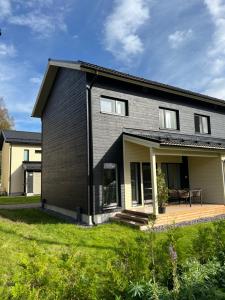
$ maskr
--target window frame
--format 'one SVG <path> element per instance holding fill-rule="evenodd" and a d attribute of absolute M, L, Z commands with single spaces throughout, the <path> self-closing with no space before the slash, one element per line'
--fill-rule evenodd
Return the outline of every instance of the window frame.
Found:
<path fill-rule="evenodd" d="M 118 164 L 116 163 L 105 163 L 103 164 L 102 181 L 102 205 L 103 209 L 112 209 L 118 207 L 119 207 L 120 198 L 119 187 L 119 179 Z M 103 190 L 105 186 L 104 183 L 104 174 L 105 170 L 110 170 L 108 169 L 113 169 L 115 170 L 116 182 L 116 202 L 114 202 L 110 204 L 106 205 L 104 199 L 104 190 Z"/>
<path fill-rule="evenodd" d="M 38 149 L 35 149 L 35 154 L 42 154 L 42 150 Z"/>
<path fill-rule="evenodd" d="M 210 116 L 197 113 L 194 113 L 194 120 L 195 134 L 207 135 L 211 135 L 211 125 Z M 207 120 L 207 126 L 208 130 L 207 134 L 206 132 L 201 132 L 200 129 L 200 121 L 199 124 L 199 131 L 196 130 L 197 126 L 196 124 L 196 120 L 197 116 L 199 118 L 206 118 Z"/>
<path fill-rule="evenodd" d="M 29 149 L 24 149 L 23 157 L 23 161 L 28 162 L 30 161 L 30 154 Z M 25 153 L 27 153 L 27 155 L 28 159 L 25 159 Z"/>
<path fill-rule="evenodd" d="M 100 113 L 105 114 L 113 115 L 123 117 L 127 117 L 129 115 L 128 106 L 128 100 L 126 100 L 118 98 L 110 97 L 101 95 L 100 98 Z M 103 100 L 106 99 L 104 100 L 114 101 L 115 105 L 115 112 L 109 112 L 102 110 L 101 103 L 102 98 Z M 117 105 L 118 101 L 120 103 L 124 103 L 125 105 L 125 114 L 121 114 L 117 113 Z"/>
<path fill-rule="evenodd" d="M 181 130 L 180 129 L 180 125 L 179 110 L 165 107 L 159 107 L 159 129 L 162 130 L 177 131 Z M 162 127 L 160 121 L 160 111 L 171 111 L 176 113 L 176 129 L 174 128 Z M 163 112 L 164 124 L 166 123 L 165 120 L 165 115 Z"/>

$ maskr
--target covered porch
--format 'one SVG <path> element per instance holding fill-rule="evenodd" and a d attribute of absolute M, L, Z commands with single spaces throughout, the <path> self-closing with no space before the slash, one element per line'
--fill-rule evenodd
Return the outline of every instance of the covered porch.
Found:
<path fill-rule="evenodd" d="M 200 218 L 203 214 L 207 215 L 206 209 L 211 213 L 216 215 L 224 213 L 225 196 L 224 175 L 225 145 L 224 148 L 219 139 L 214 139 L 211 142 L 205 138 L 197 138 L 197 141 L 189 139 L 192 137 L 179 135 L 179 139 L 175 139 L 174 134 L 167 135 L 165 139 L 160 138 L 153 132 L 150 136 L 149 132 L 136 132 L 124 131 L 123 139 L 124 175 L 125 194 L 123 206 L 124 209 L 138 212 L 149 213 L 156 215 L 158 220 L 162 221 L 174 219 L 178 220 L 181 215 L 185 216 L 188 211 L 189 217 Z M 166 214 L 162 215 L 158 212 L 157 177 L 156 169 L 160 167 L 164 174 L 169 189 L 174 189 L 201 190 L 202 202 L 202 207 L 199 203 L 195 198 L 191 208 L 189 203 L 185 204 L 181 201 L 180 205 L 173 199 L 169 199 Z M 195 214 L 191 216 L 190 212 Z"/>

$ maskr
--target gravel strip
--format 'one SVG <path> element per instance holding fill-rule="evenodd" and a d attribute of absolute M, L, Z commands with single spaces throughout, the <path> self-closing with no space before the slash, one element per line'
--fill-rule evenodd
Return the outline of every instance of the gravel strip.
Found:
<path fill-rule="evenodd" d="M 210 222 L 214 221 L 223 220 L 225 219 L 225 214 L 221 214 L 213 217 L 207 217 L 193 220 L 189 221 L 182 222 L 176 223 L 169 225 L 164 225 L 156 226 L 153 230 L 158 232 L 165 231 L 172 228 L 173 227 L 182 227 L 197 224 Z"/>
<path fill-rule="evenodd" d="M 14 210 L 15 209 L 23 209 L 28 208 L 26 209 L 33 208 L 40 208 L 41 204 L 39 203 L 27 203 L 22 204 L 4 204 L 0 205 L 0 209 L 8 209 L 6 210 L 10 209 Z"/>

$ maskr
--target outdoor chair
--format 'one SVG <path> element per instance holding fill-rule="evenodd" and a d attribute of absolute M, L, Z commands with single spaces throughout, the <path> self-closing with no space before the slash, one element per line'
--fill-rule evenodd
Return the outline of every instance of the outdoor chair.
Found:
<path fill-rule="evenodd" d="M 186 202 L 184 203 L 187 204 L 189 199 L 190 199 L 190 194 L 189 190 L 178 190 L 179 201 L 179 205 L 182 200 Z"/>
<path fill-rule="evenodd" d="M 194 201 L 198 200 L 202 206 L 202 190 L 200 189 L 194 189 L 190 191 L 190 202 L 192 205 L 193 201 Z"/>
<path fill-rule="evenodd" d="M 174 189 L 169 189 L 168 196 L 169 194 L 169 201 L 173 202 L 174 201 L 178 201 L 179 199 L 178 190 Z"/>

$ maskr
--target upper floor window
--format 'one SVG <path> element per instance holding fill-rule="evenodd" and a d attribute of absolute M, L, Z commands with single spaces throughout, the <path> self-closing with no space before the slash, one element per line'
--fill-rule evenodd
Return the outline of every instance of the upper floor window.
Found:
<path fill-rule="evenodd" d="M 35 151 L 36 154 L 41 154 L 42 152 L 43 151 L 38 149 L 36 150 Z"/>
<path fill-rule="evenodd" d="M 159 111 L 160 125 L 160 129 L 166 129 L 175 130 L 179 130 L 179 115 L 177 110 L 168 109 L 164 108 L 160 108 Z"/>
<path fill-rule="evenodd" d="M 128 114 L 128 105 L 127 101 L 119 100 L 111 98 L 103 97 L 101 97 L 100 102 L 100 104 L 101 112 L 106 113 L 118 115 L 125 116 L 129 115 Z"/>
<path fill-rule="evenodd" d="M 198 133 L 205 134 L 209 134 L 211 133 L 210 122 L 210 118 L 211 117 L 202 115 L 196 114 L 194 115 L 195 125 L 195 132 Z"/>
<path fill-rule="evenodd" d="M 28 149 L 24 149 L 24 161 L 29 161 L 29 150 Z"/>

